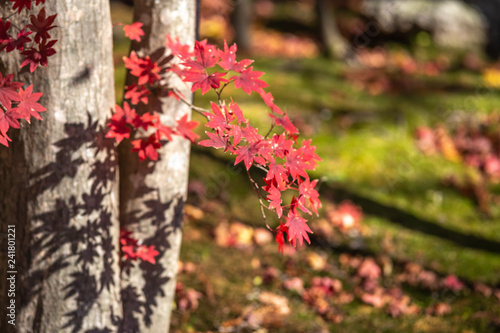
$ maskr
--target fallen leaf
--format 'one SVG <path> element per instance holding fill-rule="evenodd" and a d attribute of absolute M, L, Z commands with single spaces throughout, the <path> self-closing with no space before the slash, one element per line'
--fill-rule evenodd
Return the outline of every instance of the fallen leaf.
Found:
<path fill-rule="evenodd" d="M 451 312 L 451 308 L 449 304 L 443 302 L 439 302 L 432 305 L 426 309 L 426 314 L 430 315 L 441 316 L 452 313 Z"/>
<path fill-rule="evenodd" d="M 285 289 L 294 291 L 300 294 L 304 291 L 304 285 L 302 279 L 299 278 L 299 277 L 295 277 L 284 281 L 283 284 L 283 285 Z"/>
<path fill-rule="evenodd" d="M 454 291 L 461 291 L 464 287 L 465 286 L 463 282 L 462 282 L 454 275 L 448 275 L 442 282 L 442 283 L 444 287 Z"/>
<path fill-rule="evenodd" d="M 307 254 L 306 259 L 306 260 L 308 264 L 312 269 L 316 271 L 320 271 L 324 270 L 327 264 L 327 260 L 322 256 L 315 252 L 311 252 Z"/>
<path fill-rule="evenodd" d="M 361 265 L 358 270 L 358 275 L 363 278 L 370 280 L 374 280 L 378 279 L 381 275 L 381 270 L 380 268 L 375 262 L 372 258 L 366 258 Z"/>
<path fill-rule="evenodd" d="M 268 230 L 264 228 L 256 228 L 253 233 L 253 240 L 256 244 L 261 246 L 269 243 L 273 241 L 273 234 Z"/>

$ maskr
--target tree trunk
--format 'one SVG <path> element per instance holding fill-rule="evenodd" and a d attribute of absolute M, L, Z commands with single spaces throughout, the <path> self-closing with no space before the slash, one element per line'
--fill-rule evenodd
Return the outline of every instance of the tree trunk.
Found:
<path fill-rule="evenodd" d="M 316 9 L 321 38 L 322 38 L 322 42 L 326 56 L 339 59 L 343 58 L 346 54 L 348 50 L 348 45 L 344 38 L 341 36 L 336 23 L 334 12 L 333 0 L 316 0 Z"/>
<path fill-rule="evenodd" d="M 122 328 L 123 332 L 168 332 L 173 301 L 181 236 L 182 212 L 187 190 L 190 143 L 186 140 L 176 136 L 173 141 L 169 142 L 159 150 L 159 161 L 139 161 L 136 153 L 130 153 L 130 146 L 122 144 L 119 151 L 120 157 L 120 205 L 121 223 L 146 245 L 153 245 L 160 253 L 156 264 L 132 262 L 122 271 L 122 292 L 124 319 Z M 195 36 L 195 0 L 136 0 L 134 19 L 143 23 L 145 35 L 140 42 L 132 42 L 132 49 L 143 55 L 154 53 L 164 47 L 166 32 L 174 37 L 178 36 L 183 43 L 193 44 Z M 149 104 L 137 108 L 138 114 L 153 111 L 159 112 L 162 123 L 175 126 L 175 120 L 190 111 L 188 107 L 173 98 L 153 96 Z M 189 87 L 172 77 L 167 85 L 178 88 L 188 99 L 190 95 Z M 128 75 L 126 84 L 131 84 L 135 78 Z"/>
<path fill-rule="evenodd" d="M 2 289 L 2 319 L 0 323 L 0 332 L 116 332 L 122 315 L 120 307 L 118 249 L 119 228 L 118 213 L 117 163 L 112 141 L 104 139 L 103 128 L 114 102 L 111 26 L 108 0 L 57 0 L 45 2 L 47 14 L 57 13 L 57 28 L 50 31 L 51 36 L 58 39 L 56 46 L 57 53 L 49 59 L 49 68 L 38 68 L 32 76 L 24 69 L 20 75 L 19 60 L 10 53 L 2 57 L 2 74 L 17 73 L 18 81 L 34 83 L 34 90 L 44 93 L 41 103 L 48 109 L 42 115 L 43 121 L 35 121 L 19 130 L 10 131 L 13 141 L 10 148 L 0 146 L 0 210 L 1 232 L 5 235 L 7 224 L 16 225 L 16 327 L 5 323 L 6 292 Z M 0 285 L 5 286 L 7 266 L 5 262 L 6 236 L 0 239 L 2 255 Z"/>
<path fill-rule="evenodd" d="M 248 52 L 251 48 L 250 26 L 251 22 L 252 14 L 252 0 L 233 0 L 234 6 L 233 11 L 231 15 L 231 19 L 235 34 L 235 38 L 234 42 L 238 45 L 238 50 L 244 52 Z"/>

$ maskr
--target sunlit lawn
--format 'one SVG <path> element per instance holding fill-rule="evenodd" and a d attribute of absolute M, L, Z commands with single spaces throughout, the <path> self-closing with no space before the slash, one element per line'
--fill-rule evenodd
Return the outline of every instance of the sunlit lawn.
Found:
<path fill-rule="evenodd" d="M 427 91 L 397 93 L 384 93 L 374 96 L 354 88 L 340 76 L 347 66 L 322 59 L 304 60 L 258 59 L 254 67 L 267 73 L 264 78 L 269 84 L 278 105 L 285 109 L 308 130 L 323 160 L 313 175 L 326 181 L 321 188 L 323 194 L 330 194 L 338 200 L 347 198 L 362 206 L 366 215 L 363 222 L 367 229 L 364 241 L 365 250 L 376 255 L 387 254 L 396 262 L 414 261 L 443 275 L 454 274 L 470 282 L 479 281 L 494 285 L 500 282 L 500 213 L 497 207 L 493 207 L 493 218 L 487 219 L 482 215 L 473 200 L 464 196 L 455 189 L 444 185 L 444 179 L 448 176 L 464 177 L 467 169 L 460 164 L 450 162 L 441 157 L 426 157 L 415 148 L 413 133 L 417 125 L 432 125 L 448 121 L 460 112 L 479 113 L 491 113 L 500 102 L 498 92 L 476 94 L 476 88 L 483 88 L 481 76 L 463 71 L 446 74 L 433 82 L 434 87 L 456 82 L 457 77 L 463 81 L 463 88 L 459 93 L 432 88 Z M 369 331 L 373 324 L 381 332 L 405 331 L 417 326 L 417 331 L 460 331 L 476 322 L 475 331 L 488 331 L 479 320 L 470 320 L 472 313 L 489 309 L 499 314 L 498 300 L 470 296 L 457 302 L 458 314 L 451 318 L 433 318 L 428 316 L 395 320 L 369 307 L 355 303 L 348 306 L 349 317 L 341 324 L 332 326 L 332 331 Z M 231 183 L 223 188 L 227 218 L 263 226 L 257 201 L 243 175 L 231 178 Z M 218 172 L 226 168 L 225 157 L 218 153 L 200 154 L 197 147 L 192 156 L 191 179 L 200 179 L 206 184 L 216 184 Z M 239 93 L 234 98 L 254 123 L 265 131 L 269 127 L 265 106 L 258 98 Z M 222 260 L 234 267 L 244 256 L 259 257 L 256 253 L 236 252 Z M 307 310 L 303 310 L 301 319 L 292 324 L 296 332 L 305 332 L 303 319 L 315 321 Z M 436 298 L 429 292 L 414 290 L 420 305 L 428 304 Z M 381 246 L 382 239 L 391 239 L 393 247 L 389 254 Z M 183 258 L 193 260 L 190 254 L 191 242 L 183 246 Z M 197 95 L 196 103 L 208 106 L 209 96 Z M 284 259 L 277 256 L 273 260 L 278 267 L 282 267 Z M 334 262 L 338 253 L 327 251 Z M 208 239 L 205 247 L 216 248 Z M 348 127 L 341 125 L 347 119 L 351 123 Z M 240 290 L 237 282 L 232 288 Z M 242 277 L 241 283 L 249 282 Z M 210 257 L 205 265 L 209 266 Z"/>

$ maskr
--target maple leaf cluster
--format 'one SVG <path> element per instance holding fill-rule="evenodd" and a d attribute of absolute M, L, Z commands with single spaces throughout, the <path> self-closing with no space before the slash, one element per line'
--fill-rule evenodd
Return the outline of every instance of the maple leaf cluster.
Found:
<path fill-rule="evenodd" d="M 122 228 L 120 232 L 120 239 L 121 249 L 125 259 L 131 260 L 135 260 L 139 259 L 155 264 L 156 262 L 155 257 L 159 255 L 159 252 L 155 250 L 155 246 L 153 244 L 152 246 L 140 245 L 138 240 L 131 236 L 132 233 L 123 228 Z"/>
<path fill-rule="evenodd" d="M 247 171 L 253 166 L 267 172 L 260 186 L 248 174 L 264 208 L 275 212 L 282 221 L 275 231 L 279 250 L 282 251 L 286 240 L 294 246 L 302 245 L 304 240 L 310 243 L 308 233 L 313 233 L 300 213 L 317 214 L 321 204 L 316 188 L 318 180 L 310 180 L 307 170 L 314 170 L 317 162 L 321 160 L 315 152 L 316 147 L 311 146 L 311 140 L 298 140 L 299 131 L 293 124 L 287 114 L 277 106 L 271 93 L 264 91 L 268 84 L 260 79 L 264 73 L 253 69 L 251 59 L 236 60 L 237 44 L 228 47 L 226 41 L 222 50 L 206 41 L 196 42 L 193 50 L 167 34 L 166 45 L 172 54 L 155 59 L 147 55 L 140 57 L 134 52 L 124 59 L 125 65 L 133 76 L 137 77 L 137 83 L 126 87 L 125 99 L 130 102 L 124 102 L 123 108 L 117 106 L 114 114 L 108 124 L 109 130 L 106 136 L 115 138 L 118 143 L 140 129 L 146 136 L 132 141 L 133 151 L 138 152 L 140 159 L 158 160 L 157 150 L 162 146 L 162 139 L 171 140 L 173 135 L 179 135 L 194 142 L 198 135 L 192 131 L 199 122 L 189 121 L 186 115 L 177 120 L 176 126 L 168 126 L 161 123 L 160 118 L 156 112 L 139 115 L 128 104 L 149 103 L 148 96 L 153 93 L 158 94 L 159 89 L 189 105 L 208 119 L 205 125 L 210 130 L 205 132 L 208 138 L 199 142 L 199 145 L 221 149 L 230 154 L 235 155 L 235 165 L 242 161 Z M 243 111 L 232 98 L 228 101 L 221 98 L 222 90 L 231 84 L 249 94 L 256 92 L 269 109 L 269 114 L 272 130 L 266 135 L 260 134 L 257 128 L 253 127 L 244 115 Z M 174 73 L 185 82 L 191 83 L 191 92 L 201 90 L 202 95 L 213 89 L 218 97 L 217 103 L 211 102 L 211 110 L 206 110 L 193 106 L 177 91 L 166 86 L 164 76 L 168 73 Z M 142 31 L 139 24 L 125 29 L 126 34 L 132 39 L 139 38 Z M 283 204 L 283 192 L 294 192 L 293 197 L 288 205 Z"/>
<path fill-rule="evenodd" d="M 58 40 L 51 38 L 49 31 L 56 27 L 53 23 L 57 14 L 47 16 L 43 6 L 38 12 L 29 16 L 30 23 L 21 28 L 14 25 L 6 18 L 0 18 L 0 51 L 10 52 L 17 51 L 24 57 L 20 67 L 28 66 L 31 73 L 39 66 L 48 66 L 48 57 L 56 53 L 53 47 Z M 23 83 L 13 81 L 13 74 L 4 75 L 0 74 L 0 144 L 7 146 L 10 139 L 7 134 L 9 128 L 20 128 L 19 120 L 23 119 L 30 122 L 31 116 L 41 120 L 39 113 L 47 110 L 37 102 L 43 93 L 34 93 L 32 85 L 23 90 Z M 17 10 L 19 16 L 24 9 L 30 10 L 40 4 L 44 4 L 46 0 L 9 0 L 13 10 Z"/>

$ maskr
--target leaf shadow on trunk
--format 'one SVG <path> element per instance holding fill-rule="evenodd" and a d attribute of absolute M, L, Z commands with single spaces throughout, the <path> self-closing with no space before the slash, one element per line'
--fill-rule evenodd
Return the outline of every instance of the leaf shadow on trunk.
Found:
<path fill-rule="evenodd" d="M 141 283 L 128 283 L 123 287 L 121 292 L 123 307 L 123 319 L 120 331 L 126 333 L 140 331 L 140 320 L 148 327 L 152 325 L 152 319 L 153 313 L 158 305 L 158 297 L 165 297 L 164 288 L 172 280 L 168 275 L 169 270 L 163 263 L 162 257 L 166 255 L 172 247 L 169 241 L 170 236 L 181 228 L 184 200 L 182 196 L 175 197 L 169 201 L 162 201 L 160 188 L 148 186 L 144 182 L 140 182 L 134 193 L 134 198 L 141 200 L 147 194 L 147 198 L 141 201 L 143 209 L 130 211 L 121 217 L 122 227 L 137 225 L 142 221 L 147 220 L 151 221 L 153 231 L 151 236 L 143 239 L 143 244 L 154 247 L 160 253 L 156 260 L 156 265 L 144 261 L 137 264 L 139 268 Z M 157 162 L 137 162 L 137 174 L 146 175 L 154 173 Z M 135 270 L 131 270 L 133 262 L 127 261 L 122 264 L 122 276 L 126 276 L 125 280 L 137 282 L 130 274 Z M 173 211 L 173 217 L 167 221 L 167 211 Z"/>
<path fill-rule="evenodd" d="M 43 303 L 43 295 L 52 290 L 45 290 L 46 281 L 56 273 L 71 266 L 76 267 L 67 280 L 60 279 L 58 283 L 64 284 L 56 290 L 63 294 L 59 296 L 66 300 L 73 299 L 68 303 L 75 306 L 63 315 L 66 319 L 62 328 L 69 329 L 73 332 L 81 332 L 86 318 L 104 290 L 109 291 L 117 282 L 115 277 L 118 264 L 116 260 L 119 249 L 115 246 L 117 234 L 112 232 L 115 213 L 108 203 L 113 201 L 113 184 L 116 180 L 117 161 L 113 141 L 105 138 L 105 130 L 89 114 L 87 123 L 69 123 L 65 125 L 65 137 L 52 145 L 58 149 L 55 160 L 29 175 L 29 201 L 34 202 L 44 193 L 56 189 L 67 178 L 74 178 L 80 172 L 90 172 L 87 183 L 77 183 L 73 185 L 84 189 L 77 195 L 66 196 L 62 193 L 57 193 L 53 209 L 33 217 L 28 223 L 24 244 L 31 244 L 24 262 L 24 271 L 30 271 L 29 275 L 23 276 L 20 288 L 21 308 L 26 306 L 35 299 Z M 33 325 L 35 332 L 43 317 L 43 306 L 38 305 Z M 90 152 L 100 156 L 91 164 L 87 164 L 83 153 Z M 120 320 L 110 305 L 111 317 L 109 321 L 116 327 Z M 112 327 L 99 327 L 85 332 L 109 332 L 117 330 Z"/>

